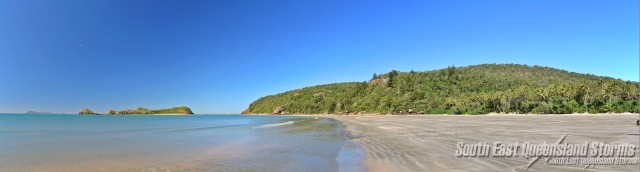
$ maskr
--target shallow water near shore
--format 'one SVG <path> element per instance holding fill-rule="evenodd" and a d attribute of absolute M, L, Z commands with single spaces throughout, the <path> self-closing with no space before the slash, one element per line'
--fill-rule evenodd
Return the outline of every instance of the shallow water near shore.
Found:
<path fill-rule="evenodd" d="M 348 140 L 344 126 L 334 119 L 290 116 L 199 115 L 183 116 L 94 116 L 60 115 L 0 114 L 0 171 L 337 171 L 341 169 L 355 169 L 363 171 L 358 165 L 362 158 L 358 158 L 358 154 L 361 150 L 348 145 Z"/>

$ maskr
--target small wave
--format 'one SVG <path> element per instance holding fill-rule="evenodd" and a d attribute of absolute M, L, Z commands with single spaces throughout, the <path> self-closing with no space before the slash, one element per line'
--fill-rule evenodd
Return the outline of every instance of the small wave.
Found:
<path fill-rule="evenodd" d="M 243 126 L 247 125 L 245 124 L 241 124 L 237 125 L 231 125 L 215 126 L 203 127 L 185 128 L 169 130 L 165 131 L 166 132 L 183 132 L 190 131 L 207 130 L 216 129 L 227 128 Z"/>
<path fill-rule="evenodd" d="M 254 128 L 268 128 L 280 126 L 285 125 L 293 124 L 295 122 L 293 121 L 289 121 L 281 123 L 268 124 L 255 127 L 251 127 Z"/>

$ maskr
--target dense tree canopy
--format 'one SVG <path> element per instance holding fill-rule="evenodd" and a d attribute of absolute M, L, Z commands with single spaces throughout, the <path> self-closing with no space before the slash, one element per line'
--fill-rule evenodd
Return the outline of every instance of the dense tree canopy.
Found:
<path fill-rule="evenodd" d="M 640 88 L 638 83 L 611 78 L 565 71 L 548 67 L 511 64 L 485 64 L 465 67 L 449 67 L 445 69 L 421 72 L 399 72 L 394 70 L 388 73 L 375 75 L 369 82 L 356 82 L 331 84 L 314 86 L 263 97 L 250 104 L 249 108 L 242 113 L 273 113 L 278 107 L 280 112 L 291 114 L 355 113 L 380 113 L 403 114 L 409 113 L 430 114 L 484 114 L 492 112 L 517 113 L 541 113 L 556 114 L 573 113 L 638 112 L 640 104 L 639 93 Z"/>

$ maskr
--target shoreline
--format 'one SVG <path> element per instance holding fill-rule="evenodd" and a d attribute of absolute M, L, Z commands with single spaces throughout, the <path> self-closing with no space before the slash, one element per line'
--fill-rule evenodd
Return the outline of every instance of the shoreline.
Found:
<path fill-rule="evenodd" d="M 363 147 L 363 145 L 354 141 L 347 135 L 347 142 L 341 149 L 338 153 L 338 155 L 336 159 L 338 163 L 338 171 L 359 172 L 365 172 L 369 171 L 366 164 L 364 162 L 366 158 L 366 151 Z"/>
<path fill-rule="evenodd" d="M 640 113 L 625 112 L 623 113 L 581 113 L 559 114 L 529 114 L 507 113 L 500 113 L 478 114 L 377 114 L 373 113 L 357 114 L 238 114 L 241 115 L 269 116 L 308 116 L 306 117 L 313 116 L 322 117 L 345 116 L 398 116 L 605 116 L 628 115 L 640 115 Z"/>
<path fill-rule="evenodd" d="M 459 171 L 489 171 L 502 170 L 517 171 L 524 170 L 528 160 L 522 157 L 514 158 L 459 158 L 454 155 L 455 143 L 459 141 L 474 143 L 481 141 L 492 142 L 496 141 L 507 142 L 519 142 L 528 141 L 533 143 L 552 142 L 563 134 L 568 134 L 567 142 L 578 143 L 586 141 L 623 142 L 639 145 L 639 131 L 635 123 L 640 114 L 625 113 L 621 114 L 598 114 L 532 115 L 389 115 L 366 116 L 356 115 L 299 115 L 331 118 L 342 122 L 346 128 L 349 139 L 363 147 L 366 155 L 362 162 L 369 171 L 446 171 L 450 170 Z M 582 170 L 581 166 L 566 166 L 548 165 L 540 162 L 528 170 L 537 171 L 553 171 Z M 638 169 L 639 165 L 628 165 L 626 166 L 598 166 L 590 171 Z"/>

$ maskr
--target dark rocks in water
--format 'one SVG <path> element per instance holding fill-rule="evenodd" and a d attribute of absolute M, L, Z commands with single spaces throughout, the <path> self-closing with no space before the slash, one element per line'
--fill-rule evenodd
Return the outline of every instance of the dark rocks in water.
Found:
<path fill-rule="evenodd" d="M 83 109 L 78 113 L 81 115 L 88 115 L 97 114 L 95 113 L 89 109 Z"/>
<path fill-rule="evenodd" d="M 109 115 L 113 115 L 120 114 L 115 110 L 112 109 L 108 111 L 107 114 Z"/>

